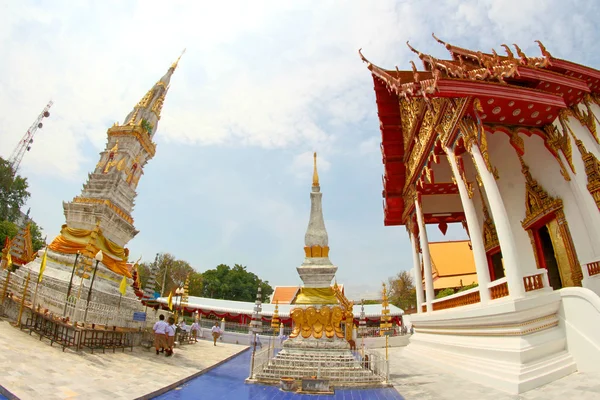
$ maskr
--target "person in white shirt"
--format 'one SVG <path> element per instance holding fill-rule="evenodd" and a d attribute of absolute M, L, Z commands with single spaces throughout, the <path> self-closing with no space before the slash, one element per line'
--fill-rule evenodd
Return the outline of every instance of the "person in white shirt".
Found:
<path fill-rule="evenodd" d="M 166 330 L 167 334 L 167 345 L 166 356 L 168 357 L 172 355 L 173 353 L 174 341 L 176 328 L 175 321 L 173 317 L 170 317 L 168 321 L 169 322 Z"/>
<path fill-rule="evenodd" d="M 196 321 L 195 320 L 193 324 L 192 324 L 190 329 L 192 337 L 196 343 L 199 329 L 199 323 Z"/>
<path fill-rule="evenodd" d="M 167 340 L 166 331 L 168 324 L 164 320 L 164 315 L 161 314 L 159 317 L 159 321 L 156 322 L 153 327 L 154 335 L 154 344 L 156 351 L 157 356 L 161 352 L 163 352 L 167 346 Z"/>
<path fill-rule="evenodd" d="M 221 328 L 220 330 L 218 320 L 212 328 L 212 333 L 214 344 L 214 346 L 216 346 L 216 342 L 219 337 L 220 337 L 221 333 Z"/>
<path fill-rule="evenodd" d="M 182 331 L 187 331 L 187 326 L 185 322 L 186 321 L 182 319 L 182 321 L 179 326 Z"/>

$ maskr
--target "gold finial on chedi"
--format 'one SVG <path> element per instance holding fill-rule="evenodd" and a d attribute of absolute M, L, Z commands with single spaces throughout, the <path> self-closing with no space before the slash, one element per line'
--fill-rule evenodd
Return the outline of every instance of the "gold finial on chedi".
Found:
<path fill-rule="evenodd" d="M 319 179 L 317 169 L 317 153 L 315 152 L 313 153 L 314 163 L 313 182 L 312 186 L 315 187 L 319 187 Z"/>

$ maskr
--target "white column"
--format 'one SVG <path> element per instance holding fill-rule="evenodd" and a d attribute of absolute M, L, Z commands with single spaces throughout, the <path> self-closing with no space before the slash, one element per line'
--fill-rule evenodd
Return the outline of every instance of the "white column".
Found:
<path fill-rule="evenodd" d="M 415 283 L 417 306 L 417 312 L 422 314 L 422 307 L 424 294 L 423 289 L 423 283 L 421 271 L 420 258 L 417 244 L 416 239 L 413 232 L 410 232 L 410 239 L 412 244 L 413 254 L 413 264 Z"/>
<path fill-rule="evenodd" d="M 419 198 L 415 199 L 415 206 L 417 215 L 417 219 L 419 227 L 419 232 L 421 248 L 423 260 L 423 272 L 425 280 L 427 312 L 432 312 L 432 302 L 434 299 L 434 293 L 432 275 L 431 259 L 430 255 L 428 239 L 424 219 L 424 217 L 420 203 Z"/>
<path fill-rule="evenodd" d="M 446 148 L 447 157 L 457 184 L 461 201 L 467 224 L 470 236 L 475 264 L 479 287 L 480 301 L 483 305 L 490 300 L 488 285 L 490 281 L 488 263 L 483 240 L 482 228 L 478 220 L 472 198 L 469 197 L 468 191 L 459 169 L 453 150 L 449 148 Z"/>
<path fill-rule="evenodd" d="M 509 296 L 513 298 L 520 298 L 525 294 L 522 274 L 519 269 L 519 260 L 516 251 L 515 239 L 513 235 L 509 221 L 507 212 L 493 174 L 489 172 L 479 148 L 477 144 L 473 144 L 471 148 L 471 153 L 476 166 L 479 172 L 489 204 L 490 211 L 493 217 L 503 258 L 509 292 Z"/>

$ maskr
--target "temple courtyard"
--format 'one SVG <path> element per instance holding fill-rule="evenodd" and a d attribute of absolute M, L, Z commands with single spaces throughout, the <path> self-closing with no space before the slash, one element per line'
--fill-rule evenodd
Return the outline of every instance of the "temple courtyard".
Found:
<path fill-rule="evenodd" d="M 510 395 L 460 378 L 447 371 L 403 355 L 404 347 L 389 348 L 391 382 L 398 393 L 389 389 L 377 390 L 337 390 L 335 396 L 302 396 L 283 392 L 274 387 L 244 384 L 250 353 L 246 346 L 222 343 L 214 347 L 210 341 L 202 340 L 195 344 L 178 349 L 173 357 L 156 356 L 154 352 L 138 346 L 133 351 L 98 353 L 64 351 L 58 346 L 50 346 L 48 342 L 14 328 L 6 321 L 0 321 L 0 386 L 20 399 L 133 399 L 140 398 L 181 399 L 203 398 L 200 393 L 211 393 L 213 398 L 249 399 L 285 399 L 309 397 L 313 399 L 457 399 L 490 399 L 497 400 L 530 399 L 600 399 L 600 374 L 576 373 L 521 395 Z M 187 377 L 199 375 L 183 384 Z"/>

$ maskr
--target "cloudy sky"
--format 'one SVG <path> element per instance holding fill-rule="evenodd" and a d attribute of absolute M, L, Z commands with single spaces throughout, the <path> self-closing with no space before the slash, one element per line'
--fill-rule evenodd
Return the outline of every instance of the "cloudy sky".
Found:
<path fill-rule="evenodd" d="M 431 32 L 455 45 L 488 51 L 505 43 L 518 43 L 527 54 L 540 54 L 533 40 L 540 39 L 554 56 L 599 68 L 597 16 L 600 10 L 596 2 L 564 0 L 408 1 L 243 1 L 237 2 L 147 1 L 0 1 L 0 155 L 6 158 L 50 98 L 56 103 L 19 171 L 28 178 L 32 196 L 27 206 L 51 241 L 64 222 L 62 203 L 78 195 L 106 142 L 106 131 L 116 120 L 121 122 L 151 86 L 162 76 L 183 48 L 187 49 L 173 78 L 156 137 L 157 153 L 147 166 L 140 182 L 133 216 L 140 233 L 128 246 L 133 256 L 151 260 L 156 252 L 170 252 L 202 271 L 223 264 L 241 263 L 273 285 L 300 284 L 296 269 L 303 261 L 303 240 L 308 221 L 313 151 L 318 151 L 324 212 L 333 262 L 339 267 L 337 277 L 353 299 L 375 293 L 384 279 L 412 266 L 410 243 L 403 227 L 383 227 L 380 139 L 372 79 L 356 53 L 359 47 L 372 62 L 387 68 L 408 69 L 412 55 L 404 44 L 408 40 L 422 51 L 446 58 L 446 50 L 431 38 Z M 464 239 L 462 228 L 452 227 L 444 238 L 435 226 L 430 229 L 430 241 Z"/>

